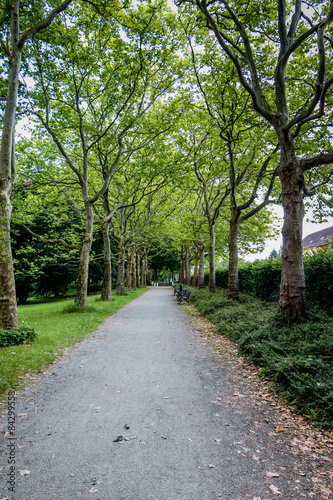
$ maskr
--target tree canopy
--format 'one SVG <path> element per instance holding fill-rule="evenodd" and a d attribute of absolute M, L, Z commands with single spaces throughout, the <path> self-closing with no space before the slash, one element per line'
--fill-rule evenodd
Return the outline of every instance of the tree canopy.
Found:
<path fill-rule="evenodd" d="M 49 4 L 34 1 L 30 11 L 15 1 L 1 9 L 2 78 L 0 82 L 3 106 L 0 166 L 0 297 L 0 323 L 6 327 L 17 327 L 14 271 L 19 301 L 25 300 L 33 279 L 35 292 L 45 293 L 37 281 L 58 266 L 58 284 L 71 281 L 77 287 L 75 303 L 84 307 L 91 278 L 103 284 L 102 298 L 110 300 L 113 277 L 117 275 L 117 294 L 146 282 L 169 270 L 185 282 L 202 286 L 204 265 L 207 261 L 210 290 L 215 288 L 215 266 L 222 258 L 229 261 L 228 298 L 238 298 L 238 256 L 261 247 L 264 239 L 275 232 L 272 204 L 282 204 L 284 213 L 280 315 L 286 318 L 305 315 L 302 245 L 302 223 L 308 204 L 319 218 L 332 213 L 332 175 L 333 152 L 331 119 L 333 107 L 332 24 L 333 2 L 290 0 L 237 2 L 194 0 L 180 0 L 171 8 L 165 0 L 130 2 L 90 2 L 74 0 Z M 29 127 L 19 134 L 15 153 L 14 124 L 23 115 Z"/>

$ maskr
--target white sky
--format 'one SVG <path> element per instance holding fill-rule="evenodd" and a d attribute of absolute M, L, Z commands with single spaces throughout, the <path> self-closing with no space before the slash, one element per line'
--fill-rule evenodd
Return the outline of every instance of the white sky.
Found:
<path fill-rule="evenodd" d="M 278 252 L 282 244 L 282 236 L 281 232 L 283 223 L 283 211 L 282 207 L 275 207 L 275 210 L 282 221 L 278 224 L 280 232 L 279 236 L 273 240 L 267 240 L 266 246 L 264 251 L 260 253 L 244 256 L 244 260 L 252 262 L 257 259 L 267 259 L 274 248 Z M 333 217 L 327 218 L 327 222 L 321 223 L 312 223 L 306 221 L 307 216 L 305 216 L 303 226 L 303 239 L 310 234 L 327 228 L 333 226 Z"/>

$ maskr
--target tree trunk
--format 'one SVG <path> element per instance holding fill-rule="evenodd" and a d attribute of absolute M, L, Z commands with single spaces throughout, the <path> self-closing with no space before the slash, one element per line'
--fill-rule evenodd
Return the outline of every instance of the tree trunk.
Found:
<path fill-rule="evenodd" d="M 229 269 L 228 276 L 227 295 L 228 299 L 237 299 L 239 296 L 238 268 L 238 242 L 237 242 L 239 230 L 239 216 L 236 207 L 232 207 L 231 213 L 231 217 L 229 227 Z"/>
<path fill-rule="evenodd" d="M 282 161 L 284 164 L 280 174 L 280 178 L 282 186 L 282 201 L 284 213 L 284 222 L 282 230 L 283 240 L 282 262 L 279 305 L 281 318 L 290 318 L 303 317 L 306 311 L 305 296 L 305 278 L 303 260 L 302 235 L 302 229 L 304 213 L 302 174 L 299 167 L 299 163 L 294 156 L 288 151 L 281 151 Z"/>
<path fill-rule="evenodd" d="M 137 288 L 137 281 L 136 276 L 137 278 L 136 265 L 136 250 L 137 249 L 133 248 L 132 259 L 132 287 L 133 289 Z"/>
<path fill-rule="evenodd" d="M 80 256 L 78 278 L 77 291 L 75 299 L 75 305 L 86 307 L 87 305 L 87 296 L 89 273 L 89 261 L 92 242 L 93 234 L 93 210 L 91 205 L 86 205 L 85 209 L 86 215 L 85 230 L 84 239 L 82 247 Z"/>
<path fill-rule="evenodd" d="M 2 189 L 0 192 L 0 326 L 5 329 L 18 328 L 18 322 L 14 275 L 12 254 L 10 236 L 10 220 L 12 208 L 10 201 L 9 193 Z"/>
<path fill-rule="evenodd" d="M 122 239 L 120 239 L 119 244 L 118 268 L 117 289 L 117 294 L 122 296 L 125 292 L 125 248 Z"/>
<path fill-rule="evenodd" d="M 127 289 L 129 292 L 132 291 L 132 280 L 133 262 L 133 249 L 129 249 L 128 251 L 127 268 Z"/>
<path fill-rule="evenodd" d="M 0 326 L 5 329 L 18 328 L 17 306 L 15 288 L 13 261 L 11 249 L 10 222 L 12 207 L 10 200 L 11 189 L 16 180 L 15 163 L 14 138 L 15 130 L 15 114 L 17 102 L 17 97 L 21 56 L 20 52 L 16 51 L 11 59 L 9 64 L 8 85 L 5 112 L 3 120 L 1 140 L 0 159 Z"/>
<path fill-rule="evenodd" d="M 101 300 L 111 300 L 112 292 L 112 276 L 111 253 L 111 248 L 109 234 L 109 223 L 105 223 L 107 224 L 103 224 L 102 231 L 103 236 L 104 252 L 104 273 L 102 289 L 101 294 Z"/>
<path fill-rule="evenodd" d="M 185 266 L 184 249 L 183 245 L 181 249 L 180 264 L 179 279 L 179 283 L 183 284 L 185 280 L 184 279 L 185 270 L 184 272 Z"/>
<path fill-rule="evenodd" d="M 200 256 L 199 262 L 198 277 L 198 282 L 197 286 L 199 290 L 200 289 L 204 288 L 204 266 L 205 262 L 204 257 L 204 245 L 202 242 L 199 248 Z"/>
<path fill-rule="evenodd" d="M 197 245 L 196 244 L 195 255 L 195 259 L 193 275 L 192 284 L 193 287 L 196 287 L 198 283 L 198 277 L 199 259 L 199 249 Z"/>
<path fill-rule="evenodd" d="M 146 267 L 145 252 L 142 256 L 141 261 L 141 286 L 144 287 L 146 286 Z"/>
<path fill-rule="evenodd" d="M 209 251 L 209 290 L 213 292 L 216 288 L 215 266 L 215 228 L 214 224 L 210 224 L 209 227 L 210 236 Z"/>
<path fill-rule="evenodd" d="M 140 263 L 140 256 L 137 252 L 137 269 L 136 267 L 137 274 L 136 278 L 137 282 L 137 285 L 140 289 L 141 285 L 141 277 L 140 270 L 141 272 Z"/>
<path fill-rule="evenodd" d="M 184 279 L 185 285 L 191 286 L 191 249 L 190 247 L 186 247 L 185 256 L 185 281 Z"/>

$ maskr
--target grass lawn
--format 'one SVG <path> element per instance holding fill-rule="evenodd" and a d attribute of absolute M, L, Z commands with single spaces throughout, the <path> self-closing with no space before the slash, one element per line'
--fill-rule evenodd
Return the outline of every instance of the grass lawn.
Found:
<path fill-rule="evenodd" d="M 41 372 L 58 357 L 62 354 L 63 350 L 75 344 L 94 331 L 109 316 L 113 314 L 124 306 L 144 293 L 147 288 L 139 288 L 124 296 L 114 295 L 111 301 L 100 301 L 100 295 L 88 296 L 88 312 L 80 313 L 64 313 L 63 309 L 73 303 L 73 298 L 65 299 L 48 299 L 31 301 L 26 305 L 18 307 L 19 321 L 19 327 L 26 325 L 34 328 L 39 333 L 36 339 L 31 345 L 25 344 L 0 348 L 0 398 L 8 388 L 18 389 L 26 384 L 33 372 Z"/>

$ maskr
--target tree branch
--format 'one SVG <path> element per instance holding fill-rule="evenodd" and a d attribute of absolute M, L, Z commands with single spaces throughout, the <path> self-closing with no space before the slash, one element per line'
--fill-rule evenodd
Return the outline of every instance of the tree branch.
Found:
<path fill-rule="evenodd" d="M 21 36 L 16 45 L 17 49 L 22 52 L 23 47 L 27 40 L 51 24 L 56 16 L 67 8 L 67 7 L 73 0 L 64 0 L 59 6 L 52 10 L 48 16 L 43 20 L 41 21 L 21 35 Z"/>
<path fill-rule="evenodd" d="M 329 152 L 331 153 L 325 153 L 317 155 L 311 158 L 303 159 L 300 160 L 300 166 L 303 172 L 311 169 L 314 167 L 331 164 L 333 164 L 333 152 Z"/>
<path fill-rule="evenodd" d="M 47 244 L 57 244 L 61 245 L 66 248 L 70 249 L 74 249 L 81 250 L 81 246 L 77 244 L 70 244 L 65 241 L 66 240 L 60 239 L 53 239 L 45 238 L 35 233 L 22 223 L 17 223 L 20 227 L 24 229 L 29 235 L 41 241 L 42 243 Z"/>

